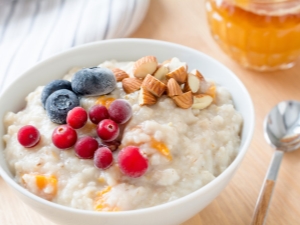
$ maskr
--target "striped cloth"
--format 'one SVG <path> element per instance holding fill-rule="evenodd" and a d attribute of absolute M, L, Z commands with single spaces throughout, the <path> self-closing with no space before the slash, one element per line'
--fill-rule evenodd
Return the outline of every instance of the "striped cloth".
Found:
<path fill-rule="evenodd" d="M 4 89 L 2 88 L 12 82 L 15 78 L 37 62 L 57 53 L 75 46 L 90 42 L 106 39 L 126 37 L 132 33 L 140 24 L 146 13 L 149 4 L 149 0 L 0 0 L 0 92 Z"/>

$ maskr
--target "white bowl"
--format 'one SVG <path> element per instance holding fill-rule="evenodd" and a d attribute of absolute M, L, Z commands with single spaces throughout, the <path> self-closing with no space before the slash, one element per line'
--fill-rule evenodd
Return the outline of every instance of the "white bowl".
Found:
<path fill-rule="evenodd" d="M 236 109 L 241 113 L 244 119 L 241 144 L 238 155 L 228 168 L 214 180 L 198 190 L 186 196 L 174 201 L 153 207 L 136 210 L 120 212 L 97 212 L 81 210 L 67 207 L 51 202 L 45 200 L 31 193 L 15 182 L 13 176 L 9 170 L 3 154 L 4 143 L 0 141 L 0 174 L 9 185 L 22 200 L 42 215 L 59 224 L 82 225 L 82 224 L 97 225 L 115 225 L 122 224 L 141 225 L 167 225 L 180 224 L 196 214 L 209 204 L 212 200 L 218 196 L 228 183 L 238 168 L 245 155 L 251 141 L 254 129 L 254 110 L 252 102 L 248 92 L 245 87 L 235 74 L 218 62 L 210 57 L 196 50 L 179 45 L 167 42 L 143 39 L 113 39 L 115 40 L 102 41 L 81 46 L 67 51 L 52 57 L 38 64 L 26 72 L 8 87 L 5 89 L 0 97 L 0 118 L 3 120 L 5 113 L 9 111 L 16 112 L 24 107 L 25 103 L 24 98 L 39 85 L 44 85 L 53 80 L 60 78 L 71 68 L 75 66 L 89 67 L 97 65 L 104 60 L 115 59 L 122 61 L 135 60 L 146 55 L 154 55 L 161 61 L 176 56 L 182 61 L 187 62 L 190 68 L 199 69 L 205 76 L 214 80 L 219 84 L 227 88 L 232 95 Z M 0 132 L 0 138 L 4 135 L 5 131 L 2 125 Z"/>

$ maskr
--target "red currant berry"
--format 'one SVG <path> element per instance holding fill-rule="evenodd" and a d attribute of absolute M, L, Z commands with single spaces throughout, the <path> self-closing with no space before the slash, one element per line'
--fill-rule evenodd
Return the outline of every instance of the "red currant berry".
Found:
<path fill-rule="evenodd" d="M 76 154 L 79 158 L 85 159 L 88 159 L 93 158 L 94 154 L 98 147 L 98 143 L 97 140 L 89 136 L 86 136 L 81 138 L 76 142 L 74 149 Z"/>
<path fill-rule="evenodd" d="M 121 99 L 117 99 L 110 104 L 108 111 L 110 118 L 116 122 L 116 123 L 123 124 L 125 123 L 131 118 L 132 114 L 132 109 L 130 104 L 125 100 Z"/>
<path fill-rule="evenodd" d="M 74 108 L 68 112 L 67 116 L 66 121 L 68 125 L 75 129 L 78 129 L 82 127 L 86 124 L 87 120 L 87 112 L 81 107 L 76 107 Z"/>
<path fill-rule="evenodd" d="M 71 147 L 76 143 L 77 139 L 77 134 L 75 130 L 71 127 L 67 125 L 61 125 L 57 127 L 56 127 L 53 132 L 52 135 L 52 141 L 55 146 L 60 149 L 67 149 Z"/>
<path fill-rule="evenodd" d="M 40 134 L 38 130 L 34 126 L 30 125 L 26 125 L 19 129 L 17 136 L 17 138 L 20 144 L 25 147 L 28 148 L 34 147 L 39 141 L 40 139 Z"/>
<path fill-rule="evenodd" d="M 91 108 L 89 111 L 89 117 L 92 123 L 97 124 L 101 121 L 105 119 L 108 119 L 109 117 L 108 111 L 106 107 L 102 105 L 96 105 L 92 107 Z"/>
<path fill-rule="evenodd" d="M 97 149 L 94 155 L 94 165 L 99 168 L 102 169 L 106 169 L 110 167 L 112 165 L 113 161 L 113 157 L 112 153 L 109 148 L 105 147 L 101 147 Z"/>
<path fill-rule="evenodd" d="M 121 172 L 126 175 L 130 177 L 135 178 L 142 176 L 147 170 L 148 166 L 148 159 L 143 156 L 140 152 L 139 148 L 134 146 L 128 146 L 121 150 L 118 155 L 118 162 Z"/>
<path fill-rule="evenodd" d="M 104 141 L 109 142 L 114 140 L 118 137 L 119 133 L 119 127 L 117 123 L 109 119 L 104 119 L 98 124 L 97 129 L 97 133 L 100 138 Z"/>

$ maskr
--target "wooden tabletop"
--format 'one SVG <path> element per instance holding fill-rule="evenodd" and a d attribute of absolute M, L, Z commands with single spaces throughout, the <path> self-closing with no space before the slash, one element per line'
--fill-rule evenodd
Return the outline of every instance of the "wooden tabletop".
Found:
<path fill-rule="evenodd" d="M 148 13 L 140 27 L 131 37 L 157 39 L 181 44 L 201 51 L 213 57 L 231 69 L 242 81 L 248 89 L 253 100 L 255 111 L 256 120 L 254 136 L 248 152 L 240 168 L 224 191 L 207 207 L 182 225 L 246 225 L 250 223 L 257 198 L 272 156 L 273 151 L 264 139 L 262 126 L 264 118 L 268 112 L 277 102 L 289 99 L 300 100 L 300 61 L 294 68 L 284 71 L 268 73 L 260 73 L 247 70 L 239 66 L 221 51 L 210 35 L 205 15 L 203 0 L 187 0 L 183 1 L 177 0 L 152 0 Z M 267 219 L 267 225 L 293 225 L 300 224 L 300 151 L 285 154 L 281 166 Z M 0 225 L 55 225 L 36 213 L 18 199 L 0 177 Z"/>

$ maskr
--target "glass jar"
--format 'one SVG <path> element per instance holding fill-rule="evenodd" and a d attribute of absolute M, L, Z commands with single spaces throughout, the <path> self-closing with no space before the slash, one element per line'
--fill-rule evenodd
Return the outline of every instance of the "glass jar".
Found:
<path fill-rule="evenodd" d="M 208 21 L 211 31 L 213 37 L 224 51 L 235 60 L 245 67 L 260 71 L 268 71 L 291 68 L 300 55 L 300 0 L 206 0 L 206 9 Z"/>

